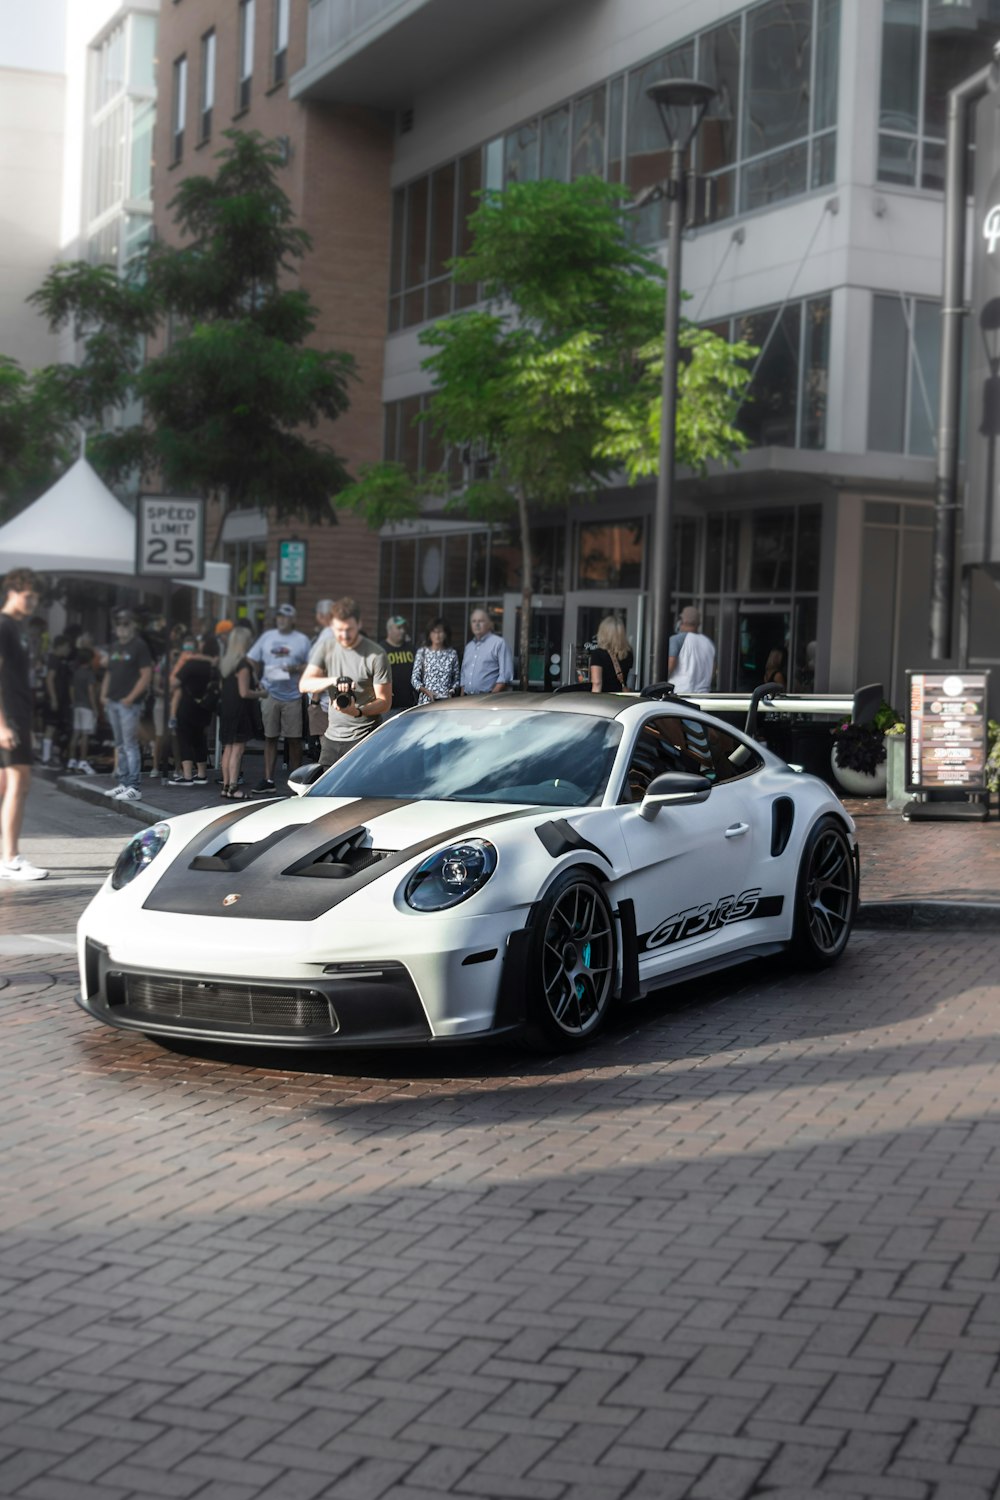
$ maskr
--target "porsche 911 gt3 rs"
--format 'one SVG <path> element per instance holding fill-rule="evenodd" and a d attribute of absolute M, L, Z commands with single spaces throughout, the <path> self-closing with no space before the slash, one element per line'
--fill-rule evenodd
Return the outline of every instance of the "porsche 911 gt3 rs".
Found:
<path fill-rule="evenodd" d="M 753 739 L 681 699 L 568 693 L 546 698 L 515 694 L 451 700 L 408 712 L 383 725 L 311 785 L 300 772 L 299 797 L 179 815 L 135 834 L 79 924 L 80 1004 L 103 1022 L 153 1035 L 323 1048 L 469 1040 L 517 1032 L 548 1046 L 574 1047 L 594 1037 L 612 1009 L 666 984 L 789 947 L 814 967 L 835 962 L 848 942 L 859 896 L 857 850 L 853 822 L 825 783 L 794 770 Z"/>

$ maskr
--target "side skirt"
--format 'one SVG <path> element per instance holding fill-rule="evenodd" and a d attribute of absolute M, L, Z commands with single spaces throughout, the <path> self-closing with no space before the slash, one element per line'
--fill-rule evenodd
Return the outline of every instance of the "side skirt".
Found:
<path fill-rule="evenodd" d="M 774 941 L 750 945 L 735 952 L 680 966 L 646 981 L 640 981 L 640 995 L 644 997 L 662 988 L 739 965 L 751 959 L 776 955 L 786 950 L 788 945 L 786 941 Z"/>

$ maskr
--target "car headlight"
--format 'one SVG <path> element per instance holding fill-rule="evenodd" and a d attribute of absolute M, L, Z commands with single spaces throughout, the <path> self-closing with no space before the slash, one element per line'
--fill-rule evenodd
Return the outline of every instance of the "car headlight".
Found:
<path fill-rule="evenodd" d="M 409 878 L 404 893 L 407 904 L 417 911 L 440 911 L 454 906 L 467 899 L 483 887 L 497 868 L 497 853 L 493 845 L 481 839 L 471 839 L 446 848 L 427 858 Z"/>
<path fill-rule="evenodd" d="M 111 876 L 112 889 L 121 890 L 146 868 L 163 848 L 169 837 L 170 829 L 166 822 L 160 822 L 134 835 L 118 857 Z"/>

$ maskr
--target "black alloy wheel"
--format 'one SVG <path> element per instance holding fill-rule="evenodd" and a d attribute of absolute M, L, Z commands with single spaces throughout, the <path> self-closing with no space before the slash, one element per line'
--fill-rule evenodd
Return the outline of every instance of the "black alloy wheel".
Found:
<path fill-rule="evenodd" d="M 617 955 L 614 919 L 602 885 L 585 870 L 569 870 L 554 883 L 535 915 L 529 961 L 529 1040 L 537 1044 L 568 1049 L 584 1045 L 601 1029 L 612 1002 L 616 977 Z"/>
<path fill-rule="evenodd" d="M 823 968 L 837 961 L 845 949 L 852 930 L 857 904 L 857 871 L 847 833 L 837 819 L 829 817 L 823 819 L 811 832 L 800 866 L 796 898 L 794 945 L 798 957 L 809 967 Z"/>

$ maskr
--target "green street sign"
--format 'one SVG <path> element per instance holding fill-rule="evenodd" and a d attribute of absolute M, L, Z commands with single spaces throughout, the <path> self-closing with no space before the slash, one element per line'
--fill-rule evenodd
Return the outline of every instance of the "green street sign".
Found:
<path fill-rule="evenodd" d="M 308 545 L 307 541 L 288 540 L 279 542 L 279 581 L 281 585 L 294 586 L 303 585 L 306 581 Z"/>

